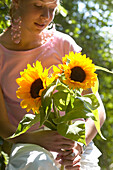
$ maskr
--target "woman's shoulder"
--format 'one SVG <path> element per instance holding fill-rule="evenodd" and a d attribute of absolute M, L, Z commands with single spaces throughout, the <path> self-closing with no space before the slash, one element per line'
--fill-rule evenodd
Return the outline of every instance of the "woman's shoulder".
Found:
<path fill-rule="evenodd" d="M 0 44 L 1 46 L 5 46 L 5 43 L 6 45 L 8 41 L 7 37 L 6 39 L 4 33 L 1 33 L 0 36 Z"/>
<path fill-rule="evenodd" d="M 2 44 L 2 40 L 3 34 L 2 32 L 0 35 L 0 44 Z"/>
<path fill-rule="evenodd" d="M 10 44 L 9 37 L 4 34 L 6 33 L 2 33 L 1 35 L 0 33 L 0 55 L 3 51 L 3 53 L 9 49 L 10 49 Z"/>
<path fill-rule="evenodd" d="M 3 46 L 3 34 L 4 33 L 0 34 L 0 46 Z M 0 49 L 1 49 L 1 48 L 0 47 Z"/>
<path fill-rule="evenodd" d="M 13 46 L 12 45 L 10 38 L 11 40 L 9 30 L 7 30 L 5 31 L 0 34 L 0 44 L 1 46 L 7 48 L 5 49 L 9 49 Z"/>
<path fill-rule="evenodd" d="M 61 40 L 62 38 L 63 42 L 65 40 L 69 41 L 73 39 L 71 36 L 65 33 L 59 31 L 55 31 L 55 37 Z"/>
<path fill-rule="evenodd" d="M 82 49 L 71 36 L 65 33 L 58 31 L 56 31 L 55 36 L 57 42 L 58 40 L 58 44 L 59 42 L 63 44 L 64 47 L 65 45 L 65 48 L 70 48 L 70 49 L 75 51 L 78 52 L 82 50 Z"/>

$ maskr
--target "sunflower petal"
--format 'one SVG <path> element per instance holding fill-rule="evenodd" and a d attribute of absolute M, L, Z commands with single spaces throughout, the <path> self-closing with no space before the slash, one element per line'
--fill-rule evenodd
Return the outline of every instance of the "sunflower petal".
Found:
<path fill-rule="evenodd" d="M 93 87 L 95 83 L 96 80 L 97 82 L 97 74 L 95 72 L 96 68 L 95 70 L 95 65 L 93 64 L 91 59 L 88 58 L 87 59 L 85 54 L 83 55 L 80 53 L 76 53 L 70 52 L 69 55 L 65 55 L 65 57 L 63 59 L 63 65 L 65 77 L 67 79 L 63 80 L 65 84 L 66 84 L 70 87 L 69 88 L 75 89 L 77 88 L 81 88 L 85 89 Z M 84 79 L 83 80 L 79 82 L 79 79 L 75 80 L 77 79 L 71 79 L 72 70 L 77 67 L 82 68 L 77 70 L 83 70 L 83 71 L 85 75 Z M 73 76 L 75 75 L 75 73 L 79 75 L 82 75 L 78 73 L 80 72 L 75 72 Z M 68 64 L 67 61 L 69 58 L 70 62 Z"/>
<path fill-rule="evenodd" d="M 33 68 L 30 64 L 27 65 L 27 69 L 25 69 L 20 73 L 21 77 L 16 79 L 16 81 L 19 86 L 19 87 L 16 92 L 17 97 L 21 99 L 22 99 L 20 106 L 25 109 L 26 107 L 26 111 L 28 112 L 32 109 L 35 114 L 35 111 L 39 112 L 39 108 L 41 105 L 41 97 L 39 97 L 38 96 L 38 92 L 40 96 L 41 96 L 42 92 L 47 86 L 47 84 L 51 83 L 52 82 L 52 78 L 48 77 L 48 69 L 45 68 L 43 72 L 43 66 L 42 68 L 41 62 L 37 61 L 36 60 L 36 64 L 33 64 Z M 43 85 L 40 85 L 40 84 L 41 81 Z M 37 84 L 38 82 L 39 84 Z M 36 89 L 33 89 L 34 88 Z M 37 95 L 34 95 L 35 94 Z"/>

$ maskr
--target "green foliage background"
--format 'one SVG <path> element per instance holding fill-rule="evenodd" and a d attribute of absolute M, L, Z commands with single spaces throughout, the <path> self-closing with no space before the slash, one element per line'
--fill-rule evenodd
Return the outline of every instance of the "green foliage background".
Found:
<path fill-rule="evenodd" d="M 87 54 L 92 60 L 93 58 L 94 63 L 100 66 L 108 68 L 109 70 L 113 70 L 113 34 L 110 34 L 110 31 L 102 31 L 102 27 L 113 27 L 113 0 L 102 1 L 104 0 L 63 0 L 61 4 L 63 8 L 59 7 L 59 12 L 56 16 L 54 21 L 56 24 L 56 28 L 62 32 L 64 32 L 72 36 L 79 45 L 83 48 L 82 52 Z M 104 136 L 107 140 L 105 141 L 101 139 L 99 135 L 97 135 L 94 141 L 97 146 L 103 153 L 100 159 L 100 165 L 103 170 L 108 170 L 112 169 L 110 165 L 113 163 L 113 146 L 112 148 L 113 140 L 113 85 L 113 75 L 99 71 L 98 75 L 100 83 L 99 92 L 103 101 L 106 111 L 107 117 L 105 122 L 102 128 L 102 132 Z M 9 24 L 10 23 L 8 19 L 9 7 L 12 0 L 0 0 L 0 33 L 2 33 L 4 29 L 6 29 Z"/>

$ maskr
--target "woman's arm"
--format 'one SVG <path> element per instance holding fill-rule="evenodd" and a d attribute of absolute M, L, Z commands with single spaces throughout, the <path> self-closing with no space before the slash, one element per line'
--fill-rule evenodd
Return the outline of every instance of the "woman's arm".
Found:
<path fill-rule="evenodd" d="M 10 136 L 14 133 L 16 129 L 10 122 L 8 118 L 8 117 L 6 109 L 4 100 L 1 87 L 0 88 L 0 135 L 2 138 L 6 138 Z"/>
<path fill-rule="evenodd" d="M 86 144 L 88 145 L 92 139 L 96 136 L 97 132 L 94 122 L 92 119 L 88 119 L 86 122 Z M 101 128 L 106 118 L 105 110 L 101 99 L 98 93 L 97 92 L 96 96 L 100 104 L 99 108 L 98 109 L 99 116 L 100 122 L 100 126 Z"/>
<path fill-rule="evenodd" d="M 20 135 L 19 137 L 8 140 L 7 139 L 7 138 L 15 133 L 16 129 L 16 127 L 11 124 L 8 117 L 7 111 L 5 105 L 5 103 L 1 87 L 0 88 L 0 136 L 5 140 L 12 143 L 17 143 L 22 142 L 27 143 L 28 140 L 29 142 L 29 135 L 25 134 L 24 135 Z"/>
<path fill-rule="evenodd" d="M 94 122 L 92 119 L 87 119 L 86 124 L 86 144 L 88 145 L 95 136 L 96 136 L 97 132 Z M 100 128 L 102 126 L 106 118 L 106 115 L 104 107 L 102 101 L 98 92 L 97 91 L 96 96 L 97 98 L 100 104 L 100 105 L 98 109 L 99 116 L 100 122 Z M 86 90 L 88 91 L 83 91 L 82 95 L 83 93 L 83 95 L 87 94 L 92 93 L 92 90 L 90 89 Z"/>

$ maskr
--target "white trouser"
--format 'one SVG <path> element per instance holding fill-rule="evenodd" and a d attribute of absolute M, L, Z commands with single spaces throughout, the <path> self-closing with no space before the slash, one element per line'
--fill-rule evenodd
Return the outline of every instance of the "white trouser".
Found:
<path fill-rule="evenodd" d="M 98 164 L 99 160 L 98 158 L 101 156 L 101 152 L 99 150 L 94 144 L 93 142 L 90 142 L 88 146 L 86 147 L 85 151 L 81 156 L 81 170 L 100 170 L 100 168 Z"/>
<path fill-rule="evenodd" d="M 54 160 L 56 153 L 53 152 L 51 153 L 45 149 L 37 145 L 31 144 L 23 144 L 19 143 L 21 144 L 16 144 L 13 146 L 9 161 L 9 163 L 6 169 L 7 170 L 59 170 L 59 166 Z M 81 170 L 100 170 L 100 168 L 98 165 L 98 158 L 101 154 L 99 150 L 96 147 L 92 141 L 86 148 L 85 152 L 82 154 L 81 159 Z"/>

